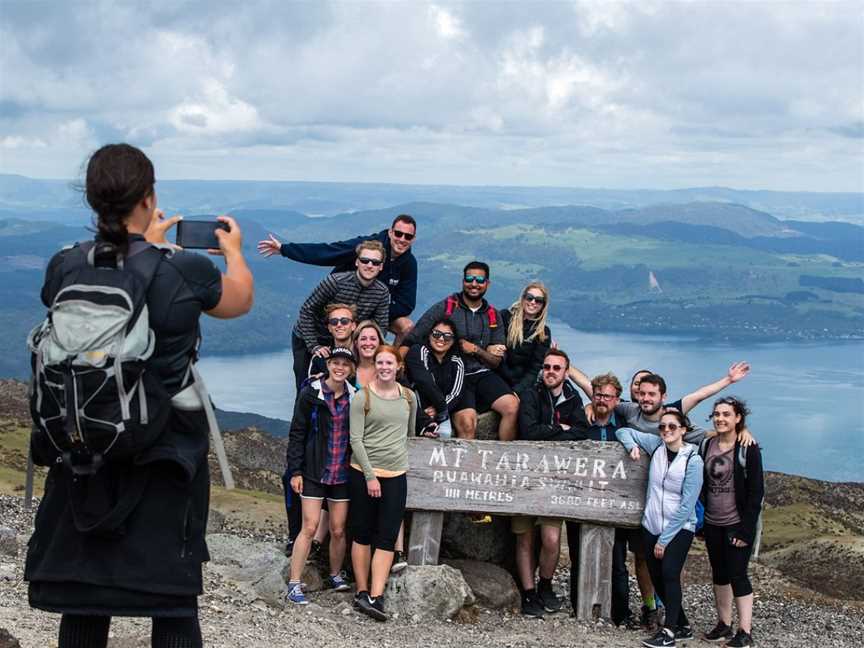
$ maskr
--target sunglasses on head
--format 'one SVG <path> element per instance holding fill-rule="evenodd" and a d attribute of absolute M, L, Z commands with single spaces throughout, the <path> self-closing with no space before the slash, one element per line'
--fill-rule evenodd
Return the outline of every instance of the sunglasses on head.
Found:
<path fill-rule="evenodd" d="M 684 427 L 676 423 L 661 423 L 657 426 L 659 431 L 663 431 L 668 429 L 671 433 L 672 432 Z"/>
<path fill-rule="evenodd" d="M 548 371 L 553 370 L 557 372 L 562 370 L 565 368 L 563 365 L 546 363 L 542 366 L 543 370 Z"/>
<path fill-rule="evenodd" d="M 446 332 L 438 330 L 432 330 L 431 335 L 434 339 L 439 340 L 443 339 L 445 341 L 449 341 L 455 338 L 454 334 L 450 332 Z"/>
<path fill-rule="evenodd" d="M 482 285 L 486 283 L 487 279 L 485 276 L 471 275 L 464 275 L 464 283 L 476 283 Z"/>
<path fill-rule="evenodd" d="M 396 238 L 403 239 L 407 241 L 411 241 L 415 238 L 415 234 L 393 229 L 392 232 Z"/>
<path fill-rule="evenodd" d="M 383 260 L 376 259 L 365 257 L 361 257 L 357 260 L 362 264 L 370 264 L 376 267 L 383 265 Z"/>
<path fill-rule="evenodd" d="M 327 323 L 331 326 L 343 325 L 343 326 L 353 322 L 353 318 L 345 317 L 336 318 L 338 317 L 328 318 Z"/>
<path fill-rule="evenodd" d="M 530 294 L 525 294 L 523 297 L 524 300 L 528 302 L 535 302 L 541 305 L 545 303 L 545 297 L 541 296 L 537 296 Z"/>

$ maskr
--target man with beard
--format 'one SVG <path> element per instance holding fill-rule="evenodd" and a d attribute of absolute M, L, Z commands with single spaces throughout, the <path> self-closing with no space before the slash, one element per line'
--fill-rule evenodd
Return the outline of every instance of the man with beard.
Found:
<path fill-rule="evenodd" d="M 367 240 L 356 245 L 355 271 L 333 273 L 324 278 L 302 305 L 292 335 L 293 366 L 298 394 L 307 375 L 309 363 L 315 354 L 327 357 L 333 341 L 324 318 L 325 307 L 332 302 L 354 305 L 359 320 L 371 319 L 377 322 L 382 329 L 387 326 L 390 295 L 385 285 L 378 280 L 385 258 L 385 249 L 379 241 Z"/>
<path fill-rule="evenodd" d="M 519 412 L 520 439 L 535 441 L 570 441 L 588 439 L 588 425 L 578 391 L 566 380 L 569 363 L 568 354 L 558 349 L 549 349 L 544 358 L 542 368 L 542 382 L 523 392 Z M 527 616 L 542 617 L 545 611 L 551 613 L 561 610 L 561 601 L 552 588 L 551 581 L 555 571 L 560 553 L 561 520 L 556 518 L 524 516 L 512 517 L 511 527 L 516 537 L 516 565 L 522 591 L 522 613 Z M 579 524 L 567 520 L 567 526 L 571 561 L 575 554 L 576 561 L 571 563 L 571 600 L 575 601 L 578 576 L 578 554 Z M 536 590 L 534 586 L 534 557 L 533 542 L 535 525 L 540 527 L 539 581 Z"/>
<path fill-rule="evenodd" d="M 465 367 L 465 382 L 458 403 L 453 406 L 453 425 L 459 438 L 473 439 L 476 434 L 477 414 L 492 409 L 500 415 L 499 440 L 514 440 L 517 432 L 519 401 L 505 381 L 494 370 L 500 363 L 506 350 L 504 329 L 497 311 L 483 298 L 490 283 L 489 265 L 479 261 L 473 261 L 465 265 L 461 292 L 453 294 L 430 307 L 418 321 L 403 343 L 400 352 L 404 357 L 411 346 L 425 342 L 434 324 L 448 316 L 456 327 Z"/>
<path fill-rule="evenodd" d="M 416 305 L 417 277 L 417 262 L 411 250 L 416 234 L 416 220 L 408 214 L 399 214 L 389 228 L 368 236 L 329 243 L 282 243 L 272 234 L 258 243 L 258 252 L 266 257 L 280 255 L 300 263 L 323 266 L 334 266 L 334 273 L 354 270 L 355 247 L 364 240 L 378 240 L 383 246 L 385 251 L 383 268 L 378 278 L 388 289 L 390 294 L 389 315 L 389 326 L 383 328 L 396 334 L 396 346 L 413 325 L 409 317 Z"/>

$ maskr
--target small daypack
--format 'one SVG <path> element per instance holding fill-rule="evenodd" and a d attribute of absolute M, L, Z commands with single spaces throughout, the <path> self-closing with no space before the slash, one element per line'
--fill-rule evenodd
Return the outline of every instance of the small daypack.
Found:
<path fill-rule="evenodd" d="M 155 335 L 150 327 L 146 296 L 165 250 L 144 241 L 133 241 L 124 258 L 111 244 L 92 242 L 78 244 L 64 254 L 59 289 L 53 297 L 46 319 L 32 330 L 28 338 L 33 373 L 30 400 L 31 415 L 35 424 L 31 442 L 34 461 L 42 465 L 62 462 L 77 474 L 94 474 L 106 460 L 132 457 L 153 444 L 164 429 L 170 410 L 170 396 L 156 375 L 148 370 L 147 363 L 155 348 Z M 125 266 L 135 256 L 134 270 Z"/>
<path fill-rule="evenodd" d="M 408 407 L 409 413 L 410 415 L 411 406 L 413 402 L 413 392 L 399 383 L 397 383 L 400 393 L 400 398 L 404 398 Z M 368 416 L 371 409 L 370 396 L 370 389 L 368 385 L 364 385 L 362 389 L 364 393 L 364 416 Z"/>
<path fill-rule="evenodd" d="M 454 294 L 447 297 L 445 303 L 445 316 L 450 317 L 456 309 L 461 307 L 458 297 L 458 294 Z M 498 317 L 497 312 L 493 306 L 487 305 L 486 313 L 490 328 L 496 328 L 498 325 Z"/>

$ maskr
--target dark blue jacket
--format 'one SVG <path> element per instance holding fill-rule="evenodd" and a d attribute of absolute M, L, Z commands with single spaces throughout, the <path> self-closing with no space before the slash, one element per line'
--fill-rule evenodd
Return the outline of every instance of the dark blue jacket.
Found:
<path fill-rule="evenodd" d="M 284 243 L 281 247 L 281 255 L 302 263 L 323 266 L 334 266 L 333 272 L 355 271 L 355 248 L 361 241 L 373 239 L 380 241 L 385 247 L 385 262 L 378 280 L 386 285 L 391 295 L 389 314 L 390 321 L 410 315 L 416 305 L 417 277 L 417 261 L 410 249 L 399 257 L 391 258 L 391 247 L 387 228 L 379 233 L 330 243 Z"/>

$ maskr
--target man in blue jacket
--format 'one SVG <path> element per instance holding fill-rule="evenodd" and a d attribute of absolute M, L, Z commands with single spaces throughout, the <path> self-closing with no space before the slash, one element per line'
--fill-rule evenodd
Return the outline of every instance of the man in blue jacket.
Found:
<path fill-rule="evenodd" d="M 307 264 L 323 266 L 334 266 L 334 272 L 354 270 L 355 248 L 363 240 L 374 239 L 381 242 L 385 249 L 385 263 L 378 279 L 387 286 L 390 293 L 389 328 L 396 336 L 395 342 L 398 346 L 413 324 L 409 317 L 416 305 L 417 277 L 417 262 L 411 250 L 416 234 L 416 221 L 411 215 L 400 214 L 394 220 L 390 228 L 374 234 L 331 243 L 282 243 L 270 233 L 269 238 L 258 243 L 258 252 L 267 257 L 279 254 L 292 260 Z"/>

